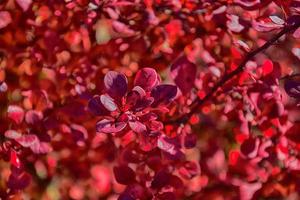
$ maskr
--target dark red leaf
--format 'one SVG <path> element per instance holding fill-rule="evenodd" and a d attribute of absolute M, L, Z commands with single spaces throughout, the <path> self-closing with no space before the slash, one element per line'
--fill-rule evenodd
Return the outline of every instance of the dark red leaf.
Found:
<path fill-rule="evenodd" d="M 133 170 L 129 167 L 125 165 L 120 165 L 122 166 L 117 166 L 113 168 L 113 171 L 116 179 L 118 183 L 126 185 L 133 183 L 135 180 L 135 174 Z"/>
<path fill-rule="evenodd" d="M 246 140 L 242 143 L 241 148 L 241 153 L 245 156 L 249 158 L 255 158 L 257 156 L 259 144 L 259 140 L 254 138 L 250 138 Z"/>
<path fill-rule="evenodd" d="M 170 178 L 171 180 L 171 175 L 167 172 L 164 170 L 160 170 L 162 171 L 157 172 L 154 177 L 152 182 L 151 185 L 152 188 L 159 189 L 169 184 Z"/>
<path fill-rule="evenodd" d="M 140 70 L 139 70 L 136 75 L 134 82 L 134 85 L 142 87 L 145 91 L 151 91 L 151 89 L 159 83 L 158 75 L 157 75 L 156 71 L 152 68 L 144 68 Z"/>
<path fill-rule="evenodd" d="M 183 56 L 179 58 L 172 64 L 171 69 L 171 75 L 174 80 L 176 84 L 184 95 L 189 92 L 194 87 L 195 77 L 196 79 L 197 70 L 196 65 L 188 60 L 186 57 L 187 56 Z"/>

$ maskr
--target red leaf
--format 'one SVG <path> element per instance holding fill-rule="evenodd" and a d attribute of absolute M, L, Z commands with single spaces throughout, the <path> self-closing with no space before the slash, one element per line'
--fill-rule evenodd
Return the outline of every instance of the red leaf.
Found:
<path fill-rule="evenodd" d="M 159 83 L 158 75 L 157 74 L 155 70 L 151 68 L 144 68 L 140 70 L 139 70 L 136 75 L 134 82 L 135 87 L 136 86 L 139 86 L 145 90 L 145 91 L 149 91 L 155 86 Z"/>
<path fill-rule="evenodd" d="M 21 164 L 16 152 L 13 150 L 11 150 L 10 155 L 10 163 L 14 166 L 18 168 L 20 168 Z"/>
<path fill-rule="evenodd" d="M 171 69 L 171 75 L 174 80 L 176 84 L 182 92 L 184 94 L 188 93 L 194 87 L 194 83 L 196 78 L 197 68 L 195 64 L 191 62 L 184 56 L 183 56 L 179 58 L 172 64 Z"/>
<path fill-rule="evenodd" d="M 263 63 L 262 68 L 263 72 L 263 76 L 265 76 L 271 73 L 272 73 L 273 69 L 273 64 L 271 60 L 267 60 Z"/>
<path fill-rule="evenodd" d="M 15 123 L 20 124 L 23 120 L 24 116 L 24 112 L 23 108 L 20 107 L 15 105 L 11 105 L 8 107 L 7 114 L 8 112 L 8 117 L 14 121 Z"/>

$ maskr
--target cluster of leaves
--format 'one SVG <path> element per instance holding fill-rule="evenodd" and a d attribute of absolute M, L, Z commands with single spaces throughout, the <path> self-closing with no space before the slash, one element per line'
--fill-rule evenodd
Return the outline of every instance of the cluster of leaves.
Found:
<path fill-rule="evenodd" d="M 300 84 L 299 74 L 300 54 L 300 7 L 299 0 L 201 0 L 197 1 L 129 0 L 67 0 L 63 1 L 41 0 L 5 0 L 0 2 L 0 199 L 100 199 L 139 200 L 208 199 L 300 199 L 300 184 L 299 180 L 300 162 L 300 120 L 299 116 Z"/>

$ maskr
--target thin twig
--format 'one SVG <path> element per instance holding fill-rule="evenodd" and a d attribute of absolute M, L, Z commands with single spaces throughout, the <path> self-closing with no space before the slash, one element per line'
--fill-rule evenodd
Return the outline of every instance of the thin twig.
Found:
<path fill-rule="evenodd" d="M 299 77 L 300 75 L 300 73 L 296 73 L 296 74 L 287 75 L 280 78 L 280 80 L 284 80 L 288 78 L 290 78 Z"/>
<path fill-rule="evenodd" d="M 215 85 L 214 85 L 204 98 L 201 99 L 198 97 L 192 102 L 190 108 L 191 106 L 190 112 L 186 113 L 182 115 L 176 119 L 165 122 L 165 124 L 183 124 L 187 122 L 194 113 L 196 113 L 200 106 L 202 105 L 214 95 L 216 91 L 227 83 L 227 82 L 240 73 L 244 71 L 244 67 L 248 61 L 249 61 L 255 57 L 255 56 L 268 48 L 284 35 L 295 30 L 300 26 L 300 21 L 299 23 L 287 26 L 286 26 L 272 38 L 263 45 L 260 47 L 248 53 L 244 60 L 239 64 L 238 68 L 228 74 L 227 74 Z"/>

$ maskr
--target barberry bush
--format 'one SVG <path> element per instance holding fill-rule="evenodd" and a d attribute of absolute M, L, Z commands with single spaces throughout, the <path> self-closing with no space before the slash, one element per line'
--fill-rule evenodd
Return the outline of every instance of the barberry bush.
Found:
<path fill-rule="evenodd" d="M 67 199 L 148 200 L 257 200 L 281 199 L 296 200 L 300 197 L 300 0 L 89 0 L 1 0 L 0 6 L 0 199 L 30 199 L 53 200 Z"/>

